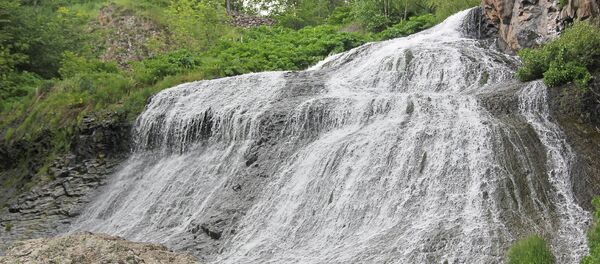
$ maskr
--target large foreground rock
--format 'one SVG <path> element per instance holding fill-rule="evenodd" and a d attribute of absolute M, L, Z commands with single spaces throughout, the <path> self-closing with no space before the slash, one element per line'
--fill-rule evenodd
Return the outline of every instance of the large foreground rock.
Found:
<path fill-rule="evenodd" d="M 165 246 L 147 243 L 139 243 L 127 241 L 121 238 L 102 234 L 87 233 L 82 233 L 47 239 L 36 239 L 18 242 L 8 251 L 6 256 L 0 258 L 0 264 L 17 263 L 61 263 L 65 264 L 72 263 L 160 263 L 179 264 L 198 263 L 192 256 L 174 253 L 169 250 Z"/>

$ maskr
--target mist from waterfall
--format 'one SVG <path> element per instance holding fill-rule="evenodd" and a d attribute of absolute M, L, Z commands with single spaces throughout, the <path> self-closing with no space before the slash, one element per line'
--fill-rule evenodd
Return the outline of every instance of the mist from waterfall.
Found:
<path fill-rule="evenodd" d="M 443 263 L 503 263 L 508 246 L 517 239 L 533 232 L 548 238 L 559 263 L 577 263 L 586 250 L 585 232 L 590 216 L 575 203 L 570 182 L 574 155 L 549 113 L 544 85 L 540 82 L 519 85 L 513 78 L 517 58 L 495 51 L 487 42 L 466 37 L 471 9 L 456 14 L 434 28 L 408 37 L 367 44 L 344 53 L 333 55 L 304 72 L 267 72 L 179 85 L 155 95 L 135 124 L 135 151 L 80 216 L 70 229 L 107 233 L 133 240 L 163 243 L 176 249 L 190 251 L 209 263 Z M 511 85 L 518 87 L 516 112 L 501 119 L 481 104 L 480 97 Z"/>

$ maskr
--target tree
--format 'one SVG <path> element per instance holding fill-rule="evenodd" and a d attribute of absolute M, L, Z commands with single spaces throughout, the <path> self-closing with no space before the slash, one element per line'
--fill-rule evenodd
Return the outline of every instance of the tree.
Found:
<path fill-rule="evenodd" d="M 398 1 L 382 0 L 356 0 L 353 4 L 353 12 L 356 20 L 368 30 L 371 31 L 380 31 L 391 25 L 407 19 L 409 16 L 422 14 L 421 13 L 430 11 L 425 0 L 402 0 Z"/>
<path fill-rule="evenodd" d="M 479 0 L 451 0 L 453 1 L 445 0 L 427 0 L 428 5 L 435 10 L 436 15 L 440 20 L 445 18 L 457 12 L 479 5 L 481 1 Z"/>
<path fill-rule="evenodd" d="M 183 47 L 193 50 L 201 50 L 213 43 L 224 34 L 227 21 L 226 11 L 221 2 L 213 0 L 202 1 L 190 0 L 173 0 L 167 10 L 169 21 L 169 27 L 174 34 L 175 41 Z"/>

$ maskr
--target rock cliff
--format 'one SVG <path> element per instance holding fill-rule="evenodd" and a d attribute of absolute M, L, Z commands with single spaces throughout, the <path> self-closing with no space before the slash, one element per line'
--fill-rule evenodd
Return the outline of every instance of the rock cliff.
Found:
<path fill-rule="evenodd" d="M 570 22 L 576 20 L 583 20 L 597 17 L 600 12 L 598 0 L 487 0 L 483 0 L 482 3 L 484 10 L 485 16 L 498 31 L 499 35 L 499 44 L 502 49 L 508 52 L 513 52 L 526 47 L 535 47 L 558 35 L 561 30 Z"/>
<path fill-rule="evenodd" d="M 536 47 L 559 35 L 562 30 L 570 23 L 577 20 L 590 20 L 594 23 L 598 23 L 600 14 L 600 0 L 482 0 L 486 26 L 497 32 L 497 42 L 500 48 L 506 52 L 513 53 L 523 48 Z M 600 163 L 598 159 L 600 152 L 600 76 L 596 75 L 590 86 L 590 90 L 581 97 L 572 83 L 556 89 L 549 89 L 549 97 L 552 114 L 563 130 L 569 143 L 574 149 L 577 154 L 573 168 L 573 184 L 574 192 L 579 204 L 588 210 L 592 210 L 591 199 L 600 193 Z M 579 101 L 583 102 L 581 104 L 573 103 Z"/>
<path fill-rule="evenodd" d="M 13 159 L 6 159 L 0 156 L 3 161 L 12 160 L 13 165 L 8 162 L 1 167 L 0 174 L 0 181 L 17 181 L 13 187 L 8 188 L 4 186 L 0 201 L 4 206 L 0 207 L 0 252 L 4 251 L 13 241 L 56 235 L 63 226 L 68 225 L 73 217 L 79 214 L 79 210 L 86 204 L 96 188 L 105 184 L 108 176 L 117 168 L 120 163 L 129 153 L 130 125 L 123 117 L 110 112 L 103 115 L 91 116 L 84 119 L 77 129 L 70 143 L 70 151 L 49 161 L 42 165 L 48 150 L 47 144 L 42 144 L 44 139 L 28 143 L 24 142 L 7 146 L 0 146 L 0 151 Z M 28 159 L 33 161 L 29 166 L 29 171 L 14 170 L 14 164 Z"/>

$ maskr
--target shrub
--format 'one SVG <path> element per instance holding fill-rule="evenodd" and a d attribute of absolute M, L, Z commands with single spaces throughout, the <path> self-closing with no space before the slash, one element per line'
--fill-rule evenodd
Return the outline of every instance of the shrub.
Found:
<path fill-rule="evenodd" d="M 540 237 L 536 235 L 534 235 L 523 239 L 519 240 L 514 244 L 511 247 L 508 252 L 508 264 L 551 264 L 555 263 L 555 259 L 550 250 L 546 242 Z"/>
<path fill-rule="evenodd" d="M 543 75 L 545 84 L 550 87 L 554 87 L 573 81 L 580 87 L 586 87 L 591 79 L 591 73 L 585 68 L 587 67 L 581 65 L 576 62 L 562 63 L 563 62 L 552 61 L 547 71 Z"/>
<path fill-rule="evenodd" d="M 77 55 L 72 52 L 64 52 L 63 58 L 59 72 L 63 79 L 74 77 L 77 75 L 85 74 L 98 73 L 117 73 L 120 71 L 118 65 L 114 62 L 104 62 L 94 58 L 89 59 L 82 56 Z"/>
<path fill-rule="evenodd" d="M 360 35 L 353 33 L 339 32 L 335 26 L 319 26 L 315 27 L 306 27 L 297 31 L 281 27 L 272 28 L 262 27 L 249 30 L 242 35 L 241 41 L 222 41 L 207 53 L 214 58 L 210 63 L 219 76 L 230 76 L 252 72 L 282 70 L 299 70 L 304 69 L 314 64 L 328 55 L 348 50 L 364 43 L 366 39 Z"/>
<path fill-rule="evenodd" d="M 388 28 L 380 33 L 379 38 L 383 40 L 401 37 L 407 36 L 429 28 L 433 26 L 437 23 L 436 17 L 432 14 L 426 14 L 426 15 L 411 17 L 407 20 L 402 21 L 399 23 Z"/>
<path fill-rule="evenodd" d="M 518 53 L 523 62 L 523 66 L 517 71 L 517 77 L 522 81 L 528 81 L 541 78 L 544 78 L 544 82 L 550 87 L 554 87 L 571 82 L 573 82 L 582 87 L 586 86 L 591 78 L 591 71 L 600 67 L 600 30 L 595 26 L 587 22 L 577 22 L 572 26 L 565 30 L 559 38 L 538 49 L 524 49 Z"/>
<path fill-rule="evenodd" d="M 594 205 L 595 211 L 593 214 L 594 220 L 594 224 L 588 233 L 588 245 L 590 249 L 590 254 L 582 259 L 581 264 L 595 264 L 600 263 L 600 197 L 593 198 L 592 204 Z"/>
<path fill-rule="evenodd" d="M 200 66 L 201 62 L 197 54 L 195 54 L 187 50 L 180 50 L 174 52 L 163 54 L 138 62 L 133 63 L 134 79 L 142 83 L 153 84 L 167 76 L 180 74 Z"/>
<path fill-rule="evenodd" d="M 327 19 L 327 23 L 334 25 L 344 25 L 352 22 L 354 18 L 352 12 L 352 7 L 349 5 L 343 5 L 345 6 L 340 6 L 335 8 L 332 13 Z"/>

